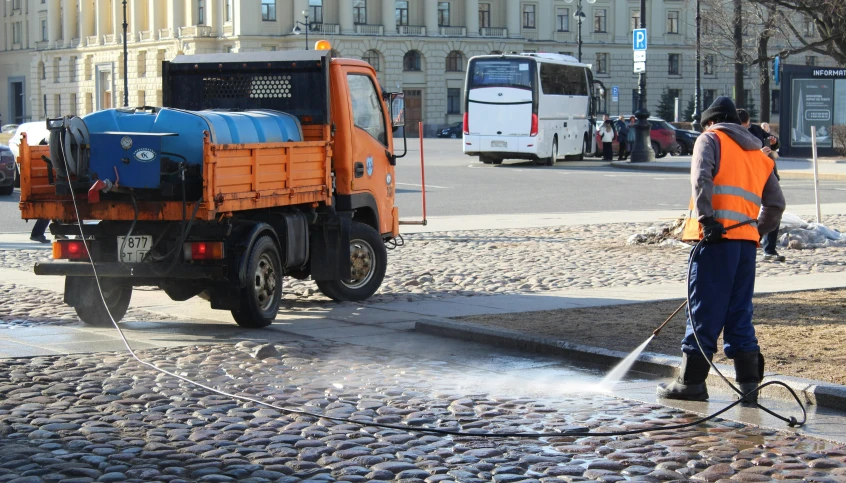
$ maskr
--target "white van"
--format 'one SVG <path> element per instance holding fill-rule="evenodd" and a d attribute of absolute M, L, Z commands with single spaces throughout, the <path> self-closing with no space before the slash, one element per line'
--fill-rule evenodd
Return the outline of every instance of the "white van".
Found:
<path fill-rule="evenodd" d="M 16 160 L 18 159 L 21 140 L 21 134 L 25 132 L 27 135 L 27 141 L 30 146 L 34 146 L 38 145 L 45 140 L 49 140 L 50 133 L 47 127 L 46 121 L 37 121 L 22 124 L 18 127 L 9 142 L 9 146 L 13 153 Z"/>
<path fill-rule="evenodd" d="M 582 159 L 585 154 L 593 152 L 593 125 L 592 121 L 593 76 L 589 65 L 579 63 L 573 56 L 539 53 L 476 56 L 470 59 L 465 83 L 464 154 L 477 157 L 485 164 L 500 164 L 503 159 L 531 159 L 540 164 L 552 165 L 561 155 L 573 159 Z"/>

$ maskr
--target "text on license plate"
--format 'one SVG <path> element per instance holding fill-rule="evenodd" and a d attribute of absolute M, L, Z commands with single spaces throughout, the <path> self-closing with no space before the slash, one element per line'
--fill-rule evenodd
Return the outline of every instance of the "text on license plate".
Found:
<path fill-rule="evenodd" d="M 148 235 L 142 235 L 138 236 L 132 236 L 128 237 L 122 236 L 117 237 L 117 249 L 123 263 L 137 263 L 141 262 L 150 249 L 152 244 L 152 236 Z"/>
<path fill-rule="evenodd" d="M 496 148 L 507 148 L 507 141 L 491 141 L 491 147 Z"/>

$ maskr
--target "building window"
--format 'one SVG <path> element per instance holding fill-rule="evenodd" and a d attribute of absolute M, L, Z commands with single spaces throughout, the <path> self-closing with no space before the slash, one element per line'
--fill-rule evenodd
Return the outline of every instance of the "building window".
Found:
<path fill-rule="evenodd" d="M 48 39 L 48 23 L 46 19 L 42 19 L 41 22 L 41 40 L 43 41 L 47 41 Z"/>
<path fill-rule="evenodd" d="M 569 8 L 558 8 L 557 11 L 556 21 L 557 31 L 562 32 L 569 32 Z"/>
<path fill-rule="evenodd" d="M 61 94 L 58 94 L 54 96 L 54 109 L 55 117 L 60 117 L 62 116 L 61 105 Z"/>
<path fill-rule="evenodd" d="M 817 65 L 816 60 L 816 56 L 807 55 L 805 58 L 805 64 L 808 66 L 813 66 Z"/>
<path fill-rule="evenodd" d="M 523 5 L 523 28 L 528 28 L 535 29 L 535 12 L 536 8 L 535 5 Z"/>
<path fill-rule="evenodd" d="M 667 18 L 667 33 L 672 34 L 679 34 L 679 11 L 668 11 Z"/>
<path fill-rule="evenodd" d="M 69 114 L 74 115 L 78 114 L 77 113 L 77 95 L 75 94 L 71 94 L 70 97 L 70 107 Z"/>
<path fill-rule="evenodd" d="M 490 28 L 490 3 L 479 3 L 479 24 L 480 28 Z"/>
<path fill-rule="evenodd" d="M 461 114 L 461 88 L 448 88 L 448 107 L 447 114 Z"/>
<path fill-rule="evenodd" d="M 368 63 L 378 72 L 380 70 L 380 57 L 378 52 L 374 50 L 367 50 L 361 59 Z"/>
<path fill-rule="evenodd" d="M 406 26 L 409 24 L 408 15 L 408 1 L 396 1 L 396 26 Z"/>
<path fill-rule="evenodd" d="M 367 17 L 366 0 L 353 0 L 353 16 L 354 24 L 367 24 Z"/>
<path fill-rule="evenodd" d="M 12 5 L 12 9 L 15 10 L 20 10 L 21 8 L 21 0 L 13 0 Z M 43 0 L 42 3 L 44 3 Z"/>
<path fill-rule="evenodd" d="M 598 74 L 608 74 L 608 53 L 596 53 L 596 58 L 595 72 Z"/>
<path fill-rule="evenodd" d="M 262 21 L 276 21 L 276 4 L 275 0 L 262 0 L 261 7 Z"/>
<path fill-rule="evenodd" d="M 640 11 L 638 10 L 636 11 L 632 11 L 631 18 L 631 23 L 630 30 L 634 30 L 640 28 L 640 22 L 641 18 Z"/>
<path fill-rule="evenodd" d="M 413 50 L 406 53 L 403 60 L 403 71 L 421 71 L 421 56 L 419 52 L 415 50 Z"/>
<path fill-rule="evenodd" d="M 704 35 L 713 35 L 715 30 L 713 21 L 711 19 L 701 18 L 701 33 Z"/>
<path fill-rule="evenodd" d="M 704 62 L 704 75 L 714 75 L 715 71 L 715 55 L 711 54 L 707 54 L 709 55 L 705 55 Z"/>
<path fill-rule="evenodd" d="M 60 81 L 60 57 L 59 59 L 58 57 L 53 59 L 53 79 L 54 83 L 59 83 Z"/>
<path fill-rule="evenodd" d="M 668 89 L 668 93 L 670 98 L 673 99 L 678 99 L 681 103 L 681 90 L 679 89 Z"/>
<path fill-rule="evenodd" d="M 199 25 L 204 25 L 205 23 L 205 0 L 198 0 L 197 23 Z"/>
<path fill-rule="evenodd" d="M 673 75 L 680 75 L 680 60 L 681 54 L 675 54 L 671 53 L 668 57 L 668 74 Z"/>
<path fill-rule="evenodd" d="M 598 33 L 603 33 L 607 32 L 607 13 L 606 9 L 595 9 L 594 14 L 594 31 Z"/>
<path fill-rule="evenodd" d="M 234 48 L 232 45 L 225 45 L 223 48 L 223 52 L 226 53 L 232 53 Z"/>
<path fill-rule="evenodd" d="M 714 101 L 716 97 L 716 90 L 712 89 L 705 89 L 703 96 L 703 105 L 706 110 Z"/>
<path fill-rule="evenodd" d="M 450 26 L 450 2 L 438 2 L 438 26 Z"/>
<path fill-rule="evenodd" d="M 20 44 L 21 42 L 21 22 L 16 22 L 12 24 L 13 29 L 12 41 L 13 39 L 13 44 Z"/>
<path fill-rule="evenodd" d="M 69 68 L 69 81 L 74 82 L 77 80 L 77 57 L 70 57 Z"/>
<path fill-rule="evenodd" d="M 146 95 L 145 91 L 141 90 L 137 92 L 137 105 L 140 106 L 146 106 Z"/>
<path fill-rule="evenodd" d="M 463 63 L 464 65 L 463 55 L 458 51 L 451 51 L 448 55 L 446 59 L 446 71 L 450 71 L 457 72 L 463 71 Z"/>
<path fill-rule="evenodd" d="M 771 90 L 771 101 L 770 106 L 772 114 L 780 114 L 780 90 Z"/>
<path fill-rule="evenodd" d="M 309 12 L 312 23 L 321 24 L 323 23 L 323 5 L 322 0 L 309 0 Z"/>
<path fill-rule="evenodd" d="M 224 0 L 224 21 L 227 22 L 231 22 L 232 20 L 232 0 Z"/>
<path fill-rule="evenodd" d="M 803 28 L 804 36 L 809 37 L 814 37 L 816 34 L 815 24 L 813 20 L 806 17 L 803 21 Z"/>
<path fill-rule="evenodd" d="M 137 77 L 146 77 L 146 51 L 140 50 L 136 52 L 137 58 Z"/>

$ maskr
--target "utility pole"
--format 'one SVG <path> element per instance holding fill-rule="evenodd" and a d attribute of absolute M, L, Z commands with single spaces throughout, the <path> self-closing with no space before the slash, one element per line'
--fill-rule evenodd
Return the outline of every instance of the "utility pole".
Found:
<path fill-rule="evenodd" d="M 124 56 L 123 61 L 124 73 L 123 77 L 124 81 L 124 107 L 128 107 L 128 58 L 127 35 L 127 1 L 123 0 L 122 4 L 123 8 L 123 54 Z"/>
<path fill-rule="evenodd" d="M 701 29 L 700 0 L 696 0 L 695 29 L 696 27 L 695 54 L 695 59 L 696 63 L 695 72 L 695 77 L 694 110 L 692 114 L 693 129 L 697 131 L 701 130 L 700 122 L 702 110 L 701 101 Z"/>
<path fill-rule="evenodd" d="M 647 119 L 651 115 L 646 107 L 646 74 L 645 69 L 639 72 L 638 87 L 638 109 L 635 115 L 638 120 L 635 126 L 636 131 L 635 142 L 631 155 L 631 162 L 645 162 L 654 161 L 655 157 L 655 153 L 652 149 L 650 135 L 651 127 Z M 646 0 L 640 0 L 640 29 L 646 29 Z"/>

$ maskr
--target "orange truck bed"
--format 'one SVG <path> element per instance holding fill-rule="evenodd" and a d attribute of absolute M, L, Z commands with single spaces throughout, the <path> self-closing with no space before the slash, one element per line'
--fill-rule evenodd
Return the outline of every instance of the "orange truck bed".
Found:
<path fill-rule="evenodd" d="M 328 126 L 310 127 L 306 130 L 306 141 L 300 142 L 241 144 L 210 144 L 208 132 L 204 138 L 203 193 L 196 219 L 211 220 L 228 216 L 238 211 L 294 205 L 313 204 L 331 204 L 331 143 L 321 139 L 328 139 Z M 25 219 L 48 219 L 69 222 L 77 220 L 71 195 L 57 195 L 54 186 L 49 183 L 47 163 L 41 157 L 49 157 L 49 146 L 30 146 L 23 140 L 19 159 L 21 171 L 21 216 Z M 99 220 L 133 220 L 135 213 L 130 201 L 103 200 L 89 204 L 86 195 L 77 194 L 77 205 L 82 219 Z M 138 201 L 138 220 L 182 221 L 182 201 Z M 190 213 L 194 208 L 196 201 L 189 201 L 186 210 Z"/>

